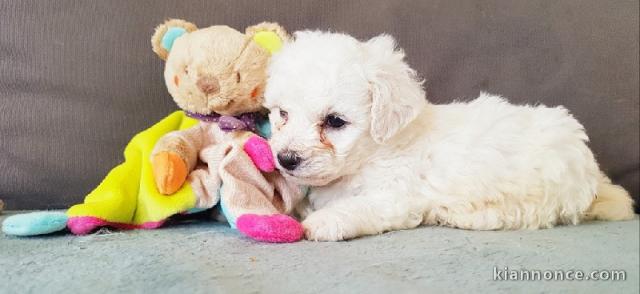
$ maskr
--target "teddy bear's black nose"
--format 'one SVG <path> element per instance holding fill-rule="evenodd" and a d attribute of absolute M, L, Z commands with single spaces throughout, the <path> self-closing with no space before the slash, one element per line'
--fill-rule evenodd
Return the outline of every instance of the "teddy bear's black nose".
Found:
<path fill-rule="evenodd" d="M 219 92 L 220 90 L 220 85 L 218 79 L 212 76 L 205 76 L 207 77 L 203 77 L 199 78 L 196 84 L 203 93 L 207 95 L 211 94 L 215 94 Z"/>
<path fill-rule="evenodd" d="M 302 159 L 298 154 L 298 153 L 293 151 L 287 150 L 284 151 L 277 154 L 277 158 L 280 165 L 284 168 L 288 170 L 293 170 L 297 168 L 302 160 Z"/>

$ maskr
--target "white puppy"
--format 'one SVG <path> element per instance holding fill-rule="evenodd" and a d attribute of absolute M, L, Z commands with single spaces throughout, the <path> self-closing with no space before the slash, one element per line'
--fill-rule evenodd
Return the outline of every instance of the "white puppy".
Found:
<path fill-rule="evenodd" d="M 585 219 L 623 220 L 633 217 L 632 200 L 624 189 L 611 183 L 601 172 L 592 153 L 585 143 L 588 139 L 582 126 L 563 107 L 515 106 L 498 97 L 483 93 L 475 101 L 445 105 L 429 104 L 416 73 L 404 62 L 404 53 L 396 48 L 392 37 L 384 34 L 362 43 L 345 34 L 306 31 L 297 33 L 294 41 L 286 45 L 272 60 L 266 92 L 266 106 L 271 109 L 272 134 L 271 143 L 280 169 L 286 177 L 303 185 L 312 185 L 303 222 L 308 239 L 332 241 L 395 230 L 413 228 L 421 224 L 449 226 L 466 229 L 483 230 L 548 228 L 558 224 L 575 224 Z"/>

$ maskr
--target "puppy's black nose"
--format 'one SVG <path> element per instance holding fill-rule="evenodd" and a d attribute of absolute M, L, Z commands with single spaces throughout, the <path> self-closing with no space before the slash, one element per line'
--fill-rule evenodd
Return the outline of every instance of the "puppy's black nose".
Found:
<path fill-rule="evenodd" d="M 302 160 L 298 154 L 297 152 L 286 150 L 285 151 L 278 153 L 277 156 L 278 161 L 282 167 L 288 170 L 293 170 L 299 165 Z"/>

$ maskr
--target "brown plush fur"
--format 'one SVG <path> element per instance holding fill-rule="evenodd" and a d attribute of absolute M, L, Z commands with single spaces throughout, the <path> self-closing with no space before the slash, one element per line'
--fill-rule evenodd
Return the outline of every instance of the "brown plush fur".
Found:
<path fill-rule="evenodd" d="M 187 32 L 191 32 L 197 30 L 197 28 L 195 24 L 183 20 L 177 19 L 169 19 L 165 23 L 161 25 L 156 28 L 151 40 L 153 50 L 161 59 L 166 60 L 168 53 L 160 44 L 163 37 L 169 27 L 180 27 L 184 28 Z"/>
<path fill-rule="evenodd" d="M 268 31 L 273 32 L 283 43 L 289 38 L 283 28 L 276 24 L 266 22 L 246 28 L 246 35 L 223 24 L 200 29 L 193 24 L 183 20 L 171 19 L 157 27 L 151 39 L 153 50 L 160 58 L 166 61 L 164 76 L 167 89 L 179 107 L 191 112 L 207 115 L 215 112 L 224 115 L 235 115 L 263 110 L 262 106 L 266 77 L 266 69 L 271 53 L 256 42 L 253 37 L 257 32 Z M 216 135 L 208 131 L 209 127 L 202 124 L 187 130 L 169 133 L 157 142 L 152 155 L 152 164 L 157 187 L 161 193 L 170 194 L 177 190 L 188 177 L 182 171 L 186 169 L 187 173 L 195 169 L 202 150 L 216 144 L 224 144 L 229 140 L 244 142 L 251 133 L 236 132 Z M 169 27 L 183 27 L 188 32 L 175 39 L 169 53 L 161 45 L 162 39 Z M 167 152 L 178 156 L 169 156 Z M 161 183 L 177 183 L 177 185 Z"/>
<path fill-rule="evenodd" d="M 266 77 L 266 67 L 271 54 L 253 41 L 253 36 L 256 32 L 267 30 L 275 32 L 283 41 L 288 39 L 286 32 L 278 25 L 274 23 L 263 23 L 246 28 L 247 34 L 242 33 L 230 27 L 221 25 L 198 29 L 191 23 L 181 20 L 172 19 L 157 27 L 152 39 L 152 46 L 155 53 L 166 62 L 164 77 L 168 90 L 180 108 L 193 112 L 203 114 L 209 114 L 214 112 L 226 115 L 236 115 L 241 113 L 257 111 L 261 109 L 262 99 Z M 173 44 L 170 55 L 160 44 L 163 35 L 170 26 L 179 26 L 185 28 L 189 33 L 177 38 Z M 204 84 L 202 80 L 212 80 L 216 82 L 214 86 L 204 88 L 216 88 L 213 94 L 202 90 Z"/>

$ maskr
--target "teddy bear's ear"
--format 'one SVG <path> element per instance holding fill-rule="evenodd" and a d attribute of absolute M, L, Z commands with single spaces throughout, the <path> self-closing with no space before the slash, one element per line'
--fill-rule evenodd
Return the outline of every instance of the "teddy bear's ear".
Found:
<path fill-rule="evenodd" d="M 166 60 L 174 41 L 179 37 L 186 33 L 197 30 L 197 26 L 195 24 L 179 19 L 169 19 L 157 27 L 156 28 L 151 40 L 153 50 L 161 59 Z"/>
<path fill-rule="evenodd" d="M 289 37 L 286 31 L 281 26 L 276 23 L 263 22 L 259 24 L 251 26 L 246 29 L 246 33 L 247 37 L 251 38 L 256 44 L 273 54 L 279 50 L 282 46 L 284 42 L 288 41 Z"/>

